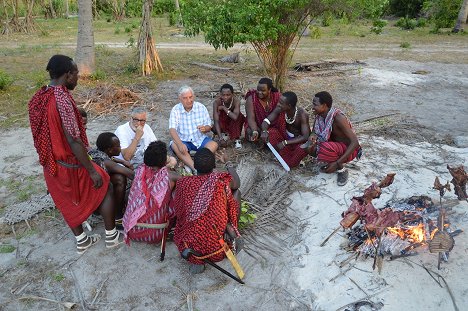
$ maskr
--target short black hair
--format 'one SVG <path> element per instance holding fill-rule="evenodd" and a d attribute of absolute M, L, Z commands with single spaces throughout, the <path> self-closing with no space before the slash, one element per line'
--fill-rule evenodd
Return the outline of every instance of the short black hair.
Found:
<path fill-rule="evenodd" d="M 326 91 L 323 91 L 316 93 L 314 96 L 318 98 L 319 98 L 321 104 L 326 104 L 330 109 L 332 106 L 333 100 L 331 95 L 327 92 Z"/>
<path fill-rule="evenodd" d="M 206 174 L 204 173 L 209 173 L 214 169 L 216 165 L 215 161 L 216 161 L 214 153 L 209 150 L 210 149 L 204 148 L 200 148 L 196 153 L 194 157 L 194 167 L 197 171 L 199 173 Z"/>
<path fill-rule="evenodd" d="M 115 137 L 117 137 L 114 133 L 110 132 L 104 132 L 99 135 L 96 141 L 96 145 L 98 149 L 99 150 L 103 152 L 104 152 L 110 148 L 112 147 L 112 139 Z"/>
<path fill-rule="evenodd" d="M 83 118 L 87 118 L 87 113 L 85 109 L 84 108 L 78 107 L 78 110 L 80 114 Z"/>
<path fill-rule="evenodd" d="M 268 89 L 272 91 L 270 92 L 278 92 L 278 89 L 273 86 L 273 81 L 269 78 L 264 77 L 259 80 L 258 84 L 266 84 Z"/>
<path fill-rule="evenodd" d="M 66 73 L 71 72 L 75 69 L 76 69 L 75 64 L 72 58 L 69 57 L 64 55 L 63 55 L 58 54 L 51 57 L 47 65 L 46 69 L 49 73 L 51 79 L 55 79 L 59 78 Z"/>
<path fill-rule="evenodd" d="M 234 89 L 233 89 L 232 85 L 228 84 L 223 84 L 220 89 L 220 93 L 223 89 L 227 89 L 231 90 L 232 93 L 234 93 Z"/>
<path fill-rule="evenodd" d="M 298 100 L 297 95 L 293 92 L 285 92 L 281 94 L 286 98 L 286 100 L 290 107 L 295 108 Z"/>
<path fill-rule="evenodd" d="M 165 166 L 167 161 L 167 144 L 161 141 L 154 141 L 149 144 L 144 153 L 144 164 L 151 167 L 157 167 L 161 168 Z"/>

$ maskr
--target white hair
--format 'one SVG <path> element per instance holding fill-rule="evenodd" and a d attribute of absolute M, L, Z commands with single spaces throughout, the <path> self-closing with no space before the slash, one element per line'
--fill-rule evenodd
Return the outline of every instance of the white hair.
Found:
<path fill-rule="evenodd" d="M 147 118 L 149 118 L 149 114 L 148 110 L 144 107 L 134 107 L 131 111 L 131 115 L 132 117 L 137 114 L 145 113 L 147 114 Z"/>
<path fill-rule="evenodd" d="M 189 86 L 185 85 L 185 86 L 180 87 L 178 91 L 178 96 L 180 96 L 185 93 L 189 91 L 190 91 L 193 96 L 194 94 L 193 89 Z"/>

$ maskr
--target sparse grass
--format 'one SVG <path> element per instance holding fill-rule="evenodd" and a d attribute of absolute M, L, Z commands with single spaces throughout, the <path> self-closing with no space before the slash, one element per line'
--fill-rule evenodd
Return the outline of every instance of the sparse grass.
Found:
<path fill-rule="evenodd" d="M 7 244 L 3 244 L 1 245 L 0 246 L 0 254 L 11 253 L 16 249 L 13 245 Z"/>
<path fill-rule="evenodd" d="M 136 46 L 137 29 L 141 18 L 131 18 L 120 22 L 108 23 L 104 18 L 93 22 L 96 47 L 96 61 L 99 71 L 94 75 L 94 79 L 80 80 L 77 88 L 91 88 L 104 82 L 127 87 L 132 84 L 143 84 L 153 89 L 161 80 L 176 79 L 186 79 L 200 74 L 200 68 L 189 63 L 196 61 L 216 64 L 218 58 L 236 50 L 244 51 L 249 50 L 249 54 L 243 56 L 247 61 L 242 64 L 236 64 L 236 71 L 245 76 L 252 74 L 258 76 L 264 73 L 256 55 L 249 45 L 239 45 L 228 51 L 222 50 L 216 51 L 212 48 L 176 49 L 163 48 L 158 50 L 165 72 L 147 77 L 140 76 L 135 48 L 126 48 L 126 43 Z M 406 31 L 394 26 L 395 21 L 389 23 L 380 35 L 369 34 L 369 29 L 373 24 L 369 21 L 350 22 L 338 20 L 326 20 L 327 27 L 323 27 L 320 23 L 311 24 L 311 37 L 302 37 L 292 62 L 308 62 L 323 59 L 356 59 L 361 60 L 371 57 L 380 57 L 407 60 L 449 62 L 467 60 L 464 51 L 448 53 L 419 53 L 414 49 L 405 49 L 405 54 L 394 48 L 404 42 L 410 42 L 413 47 L 423 47 L 427 45 L 451 46 L 465 48 L 468 42 L 468 35 L 429 34 L 429 26 Z M 33 34 L 15 34 L 2 39 L 0 54 L 2 61 L 2 70 L 14 79 L 6 91 L 0 91 L 0 128 L 9 128 L 13 126 L 28 126 L 27 103 L 39 87 L 49 81 L 45 66 L 50 56 L 57 53 L 74 56 L 77 30 L 77 18 L 69 19 L 36 19 L 39 31 Z M 180 28 L 169 26 L 168 18 L 153 18 L 154 35 L 156 43 L 179 43 L 204 42 L 202 35 L 192 38 L 170 36 L 180 32 Z M 106 43 L 116 43 L 121 47 L 110 47 Z M 118 34 L 113 33 L 117 27 L 123 30 Z"/>
<path fill-rule="evenodd" d="M 9 193 L 13 193 L 16 198 L 16 202 L 22 202 L 30 199 L 32 195 L 37 193 L 43 190 L 39 184 L 37 176 L 28 176 L 22 179 L 14 180 L 0 179 L 0 187 L 5 187 Z"/>
<path fill-rule="evenodd" d="M 401 48 L 406 49 L 407 49 L 411 48 L 411 44 L 410 43 L 405 41 L 404 43 L 403 41 L 400 45 Z"/>
<path fill-rule="evenodd" d="M 65 278 L 65 276 L 61 273 L 56 273 L 58 274 L 54 274 L 52 277 L 55 282 L 60 282 L 64 280 Z"/>

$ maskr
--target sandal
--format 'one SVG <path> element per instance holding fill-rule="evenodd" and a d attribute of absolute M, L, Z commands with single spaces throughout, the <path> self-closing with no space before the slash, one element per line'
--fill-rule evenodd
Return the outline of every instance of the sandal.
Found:
<path fill-rule="evenodd" d="M 105 240 L 106 248 L 110 249 L 118 246 L 119 245 L 123 243 L 123 237 L 120 231 L 116 230 L 115 231 L 113 234 L 109 235 L 106 234 Z"/>
<path fill-rule="evenodd" d="M 79 241 L 77 241 L 77 253 L 80 255 L 87 251 L 90 247 L 97 243 L 101 238 L 102 237 L 98 234 L 94 234 L 88 236 L 88 235 Z"/>

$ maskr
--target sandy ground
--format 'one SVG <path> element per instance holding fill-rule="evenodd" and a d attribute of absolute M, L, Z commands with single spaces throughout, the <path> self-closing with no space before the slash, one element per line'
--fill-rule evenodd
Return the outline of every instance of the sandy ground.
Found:
<path fill-rule="evenodd" d="M 353 120 L 357 122 L 373 117 L 393 113 L 416 119 L 423 127 L 414 126 L 413 131 L 422 137 L 409 141 L 359 134 L 365 153 L 361 161 L 350 165 L 350 181 L 342 188 L 336 186 L 336 175 L 310 174 L 306 170 L 313 170 L 311 164 L 304 170 L 290 172 L 295 190 L 289 198 L 292 202 L 284 213 L 295 223 L 268 236 L 258 237 L 264 246 L 238 254 L 238 258 L 246 273 L 245 285 L 241 285 L 209 267 L 202 275 L 192 276 L 172 243 L 168 243 L 165 262 L 158 262 L 159 247 L 137 243 L 106 251 L 104 241 L 81 256 L 74 254 L 74 238 L 57 211 L 48 212 L 31 221 L 32 231 L 23 223 L 15 226 L 18 240 L 5 225 L 0 233 L 1 243 L 16 246 L 15 252 L 0 254 L 0 310 L 37 310 L 64 309 L 58 304 L 29 298 L 35 296 L 77 304 L 76 308 L 83 310 L 344 310 L 346 305 L 364 299 L 383 304 L 383 310 L 455 310 L 446 285 L 442 289 L 419 264 L 423 264 L 429 269 L 437 271 L 437 256 L 428 252 L 427 247 L 418 248 L 418 255 L 410 258 L 384 262 L 382 272 L 372 271 L 372 259 L 353 261 L 354 267 L 340 276 L 338 264 L 349 256 L 340 246 L 343 234 L 335 235 L 323 248 L 318 245 L 338 224 L 353 195 L 360 195 L 372 180 L 382 178 L 389 170 L 397 173 L 396 180 L 374 204 L 382 208 L 387 202 L 416 195 L 427 195 L 437 199 L 437 193 L 431 189 L 435 176 L 448 181 L 447 164 L 467 164 L 468 145 L 446 145 L 426 139 L 427 135 L 447 135 L 465 137 L 468 131 L 466 119 L 467 109 L 468 65 L 407 62 L 369 58 L 361 69 L 345 76 L 318 78 L 311 77 L 306 73 L 295 73 L 291 83 L 303 84 L 313 90 L 330 89 L 338 104 L 347 103 L 354 109 Z M 2 132 L 2 146 L 9 146 L 0 150 L 0 179 L 23 181 L 25 176 L 41 174 L 29 129 L 15 129 Z M 447 263 L 443 263 L 439 273 L 445 278 L 460 311 L 468 306 L 466 279 L 467 234 L 463 233 L 455 238 L 456 244 Z M 450 217 L 453 228 L 466 230 L 468 203 L 456 201 L 452 192 L 444 197 L 453 205 Z M 167 89 L 171 92 L 182 84 L 191 83 L 197 92 L 212 90 L 216 83 L 204 76 L 194 81 L 163 82 L 157 91 Z M 94 141 L 98 133 L 109 130 L 113 131 L 121 121 L 112 117 L 90 121 L 89 128 L 90 141 Z M 167 121 L 170 104 L 153 115 L 153 127 L 158 137 L 168 141 Z M 0 189 L 1 202 L 14 203 L 15 195 L 4 184 Z M 263 169 L 258 162 L 253 169 L 262 170 L 273 169 L 281 173 L 281 168 L 274 161 L 268 161 Z M 411 74 L 417 69 L 430 72 L 423 75 Z M 232 271 L 228 262 L 221 262 L 222 266 Z M 102 233 L 104 228 L 100 224 L 94 231 Z M 247 76 L 253 84 L 260 78 Z M 348 310 L 370 310 L 370 307 L 354 308 Z M 208 104 L 207 96 L 198 98 Z"/>

